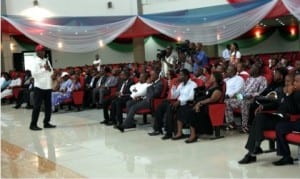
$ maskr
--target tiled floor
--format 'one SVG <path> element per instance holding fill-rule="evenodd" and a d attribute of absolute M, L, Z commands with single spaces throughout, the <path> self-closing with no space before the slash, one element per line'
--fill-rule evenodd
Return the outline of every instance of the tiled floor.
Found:
<path fill-rule="evenodd" d="M 60 112 L 52 115 L 52 122 L 58 126 L 56 129 L 47 129 L 40 131 L 29 131 L 28 126 L 30 121 L 31 111 L 23 108 L 16 110 L 10 105 L 3 105 L 1 111 L 1 178 L 19 178 L 23 177 L 36 178 L 80 178 L 84 177 L 91 178 L 205 178 L 213 177 L 218 178 L 272 178 L 276 177 L 293 178 L 300 178 L 300 164 L 290 166 L 276 167 L 270 163 L 279 158 L 273 153 L 267 153 L 258 157 L 258 162 L 248 165 L 240 165 L 236 162 L 247 152 L 243 148 L 247 136 L 232 132 L 225 132 L 225 138 L 218 140 L 210 140 L 202 137 L 196 144 L 185 144 L 183 140 L 177 141 L 163 141 L 158 137 L 151 137 L 146 134 L 151 130 L 150 126 L 138 126 L 137 130 L 132 130 L 121 133 L 111 127 L 107 127 L 99 124 L 102 119 L 102 110 L 87 110 L 79 112 Z M 293 157 L 297 155 L 297 146 L 292 146 Z M 43 113 L 41 113 L 39 126 L 42 126 Z M 266 141 L 262 147 L 267 149 Z M 141 117 L 136 118 L 141 121 Z"/>

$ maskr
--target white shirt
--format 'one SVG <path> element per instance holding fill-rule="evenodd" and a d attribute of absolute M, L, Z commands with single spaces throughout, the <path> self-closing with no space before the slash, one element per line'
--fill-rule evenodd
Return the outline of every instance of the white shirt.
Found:
<path fill-rule="evenodd" d="M 133 99 L 137 97 L 142 97 L 146 95 L 147 87 L 151 85 L 151 83 L 141 83 L 139 82 L 135 84 L 130 86 L 130 89 L 131 93 L 130 97 Z"/>
<path fill-rule="evenodd" d="M 53 70 L 50 63 L 49 62 L 46 58 L 42 59 L 40 57 L 36 56 L 33 64 L 30 68 L 32 75 L 34 79 L 34 83 L 35 87 L 46 90 L 51 89 L 52 89 L 52 82 L 51 75 L 53 74 Z M 46 70 L 44 67 L 44 65 L 47 63 L 50 67 L 51 71 Z"/>
<path fill-rule="evenodd" d="M 165 57 L 165 61 L 167 61 L 165 62 L 163 60 L 162 62 L 161 73 L 162 77 L 167 77 L 167 74 L 170 69 L 175 69 L 176 60 L 177 60 L 176 56 L 172 53 L 169 57 Z M 170 68 L 167 63 L 166 63 L 167 62 L 171 64 L 173 65 L 173 68 Z"/>
<path fill-rule="evenodd" d="M 97 71 L 100 71 L 101 67 L 101 59 L 99 58 L 98 60 L 94 60 L 93 63 L 94 65 L 98 64 L 97 69 Z"/>
<path fill-rule="evenodd" d="M 174 86 L 172 86 L 171 91 L 171 98 L 174 99 L 178 98 L 177 99 L 180 103 L 181 106 L 186 105 L 186 104 L 188 101 L 192 101 L 194 98 L 194 88 L 198 87 L 197 86 L 197 84 L 193 81 L 189 79 L 185 85 L 184 84 L 183 82 L 180 83 L 177 88 Z"/>
<path fill-rule="evenodd" d="M 231 62 L 232 64 L 236 64 L 237 63 L 237 59 L 240 59 L 241 57 L 241 53 L 238 51 L 234 51 L 236 52 L 232 52 L 231 55 Z"/>
<path fill-rule="evenodd" d="M 241 77 L 237 75 L 236 75 L 231 78 L 227 78 L 224 80 L 226 84 L 226 93 L 224 93 L 230 97 L 232 97 L 237 94 L 240 93 L 244 86 L 244 79 Z"/>
<path fill-rule="evenodd" d="M 20 77 L 16 78 L 18 79 L 11 80 L 11 84 L 10 82 L 9 87 L 21 86 L 22 85 L 22 81 Z"/>
<path fill-rule="evenodd" d="M 0 77 L 0 86 L 2 86 L 2 84 L 6 81 L 4 77 Z"/>
<path fill-rule="evenodd" d="M 223 50 L 222 55 L 222 56 L 225 60 L 226 61 L 230 60 L 230 50 L 228 50 L 227 48 Z"/>

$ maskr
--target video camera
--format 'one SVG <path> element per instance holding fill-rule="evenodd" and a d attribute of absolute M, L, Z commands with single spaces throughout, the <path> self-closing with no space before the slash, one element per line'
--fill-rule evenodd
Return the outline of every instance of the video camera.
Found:
<path fill-rule="evenodd" d="M 160 59 L 160 60 L 165 58 L 167 54 L 167 52 L 164 48 L 164 50 L 158 49 L 156 50 L 160 53 L 157 53 L 157 58 Z"/>
<path fill-rule="evenodd" d="M 187 55 L 191 56 L 195 53 L 194 50 L 189 47 L 189 42 L 187 39 L 185 42 L 181 43 L 177 43 L 176 46 L 176 51 L 181 52 Z"/>

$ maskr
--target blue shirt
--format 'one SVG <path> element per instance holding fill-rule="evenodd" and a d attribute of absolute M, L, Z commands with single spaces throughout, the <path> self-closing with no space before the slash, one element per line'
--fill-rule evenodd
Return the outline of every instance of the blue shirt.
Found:
<path fill-rule="evenodd" d="M 204 51 L 200 50 L 202 51 L 198 52 L 197 53 L 195 56 L 194 61 L 195 59 L 193 70 L 194 74 L 196 72 L 199 66 L 203 67 L 207 65 L 208 65 L 208 58 Z M 200 62 L 200 65 L 197 64 Z"/>

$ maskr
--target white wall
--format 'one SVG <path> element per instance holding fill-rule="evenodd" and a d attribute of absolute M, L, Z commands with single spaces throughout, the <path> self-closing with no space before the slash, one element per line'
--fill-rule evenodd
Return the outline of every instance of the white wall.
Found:
<path fill-rule="evenodd" d="M 53 66 L 56 68 L 63 68 L 69 66 L 82 66 L 86 64 L 92 64 L 93 61 L 95 57 L 95 54 L 99 54 L 102 60 L 103 64 L 120 63 L 132 63 L 133 61 L 133 52 L 129 52 L 127 53 L 116 51 L 106 46 L 94 52 L 82 53 L 69 53 L 57 51 L 52 51 L 52 56 Z M 156 59 L 157 49 L 164 49 L 164 47 L 163 47 L 158 44 L 150 37 L 147 41 L 145 45 L 145 57 L 146 61 L 151 61 Z"/>
<path fill-rule="evenodd" d="M 270 53 L 283 52 L 296 51 L 300 51 L 300 42 L 299 40 L 290 42 L 285 40 L 280 36 L 278 31 L 276 31 L 273 35 L 264 41 L 255 46 L 249 48 L 245 48 L 241 49 L 240 50 L 243 55 L 256 54 Z M 218 49 L 219 54 L 221 57 L 222 50 L 226 47 L 224 46 L 220 46 L 219 44 Z"/>
<path fill-rule="evenodd" d="M 54 16 L 97 16 L 120 15 L 137 15 L 137 0 L 38 0 L 39 4 L 39 7 L 44 8 L 52 12 Z M 6 8 L 7 14 L 12 15 L 19 15 L 25 9 L 33 7 L 33 0 L 6 0 Z M 107 8 L 107 3 L 112 2 L 114 8 Z"/>
<path fill-rule="evenodd" d="M 156 13 L 167 12 L 175 11 L 180 10 L 192 9 L 204 7 L 220 5 L 229 3 L 226 1 L 228 0 L 143 0 L 143 13 L 146 14 Z"/>
<path fill-rule="evenodd" d="M 99 54 L 103 64 L 122 63 L 129 63 L 133 62 L 133 53 L 131 52 L 127 53 L 115 51 L 108 47 L 103 47 L 103 48 L 93 52 L 83 53 L 69 53 L 57 51 L 52 51 L 52 56 L 53 66 L 56 68 L 63 68 L 69 66 L 82 66 L 86 64 L 91 65 L 94 59 L 96 54 Z"/>

